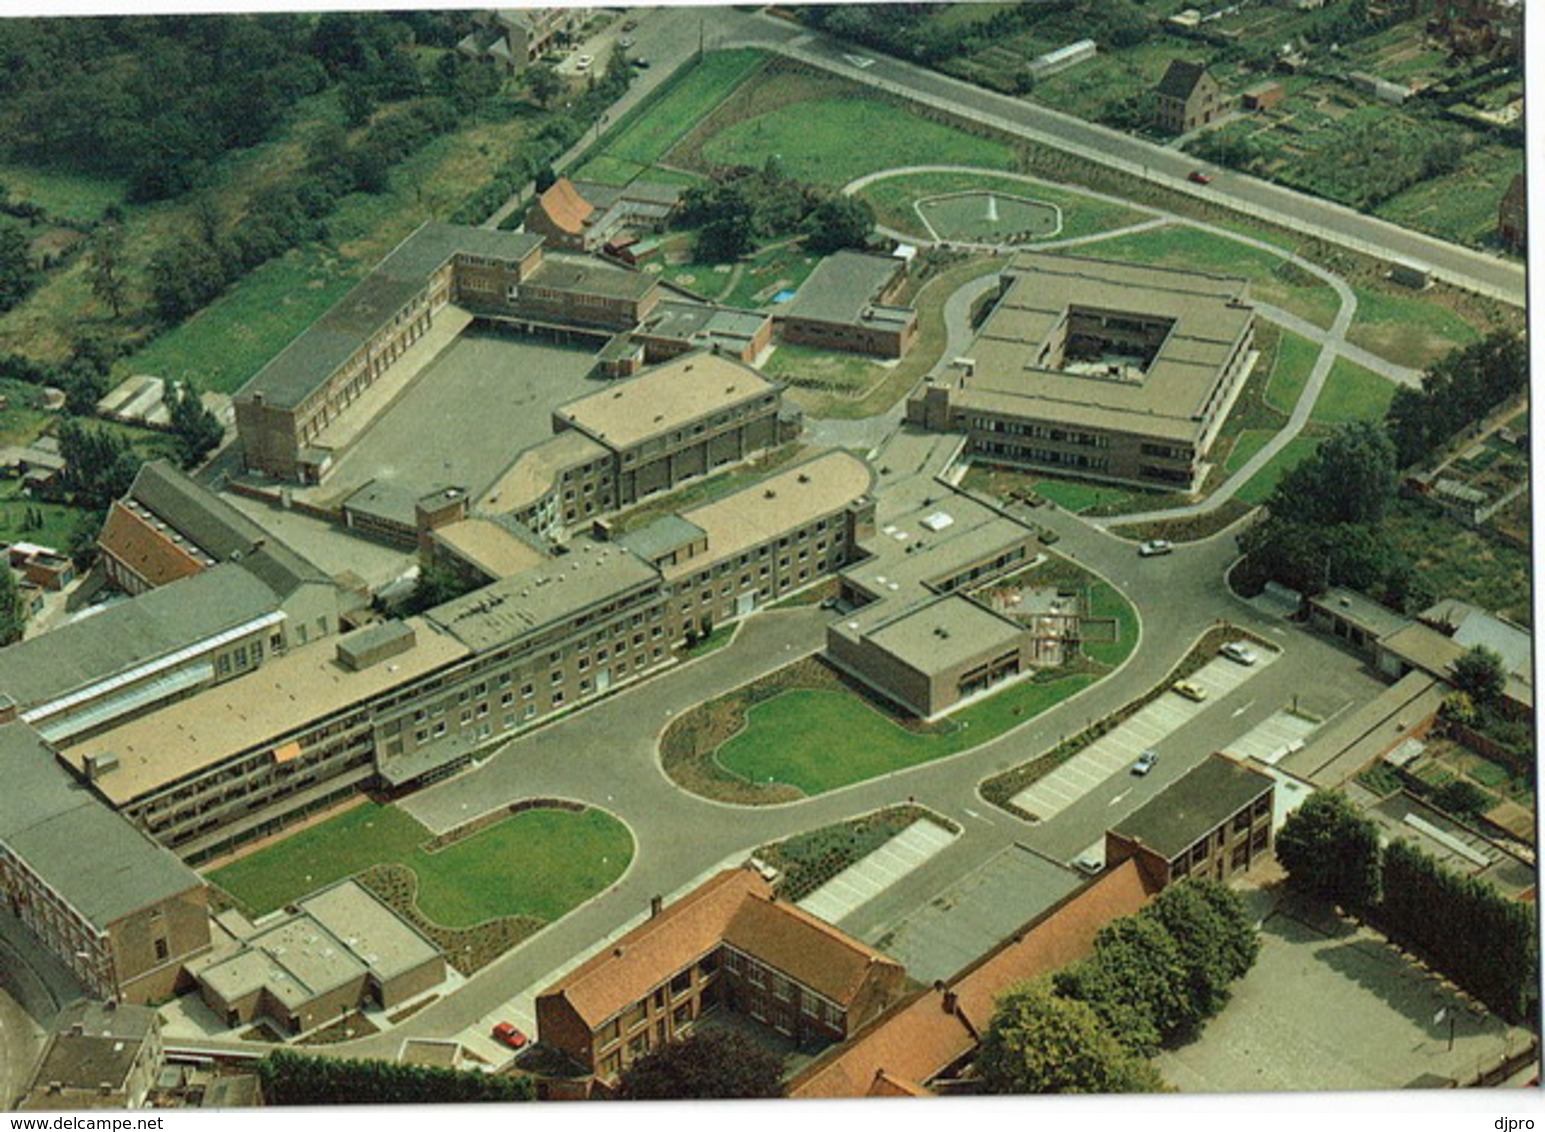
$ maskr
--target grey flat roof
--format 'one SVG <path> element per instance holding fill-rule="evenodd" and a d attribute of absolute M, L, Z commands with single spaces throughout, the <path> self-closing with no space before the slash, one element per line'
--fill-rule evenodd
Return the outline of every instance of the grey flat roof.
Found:
<path fill-rule="evenodd" d="M 991 611 L 963 596 L 948 595 L 901 611 L 895 616 L 871 627 L 866 635 L 870 642 L 919 672 L 932 674 L 969 661 L 991 651 L 1015 646 L 1025 633 L 1024 627 Z"/>
<path fill-rule="evenodd" d="M 236 401 L 250 401 L 260 394 L 268 406 L 294 409 L 319 388 L 366 341 L 424 288 L 430 275 L 458 253 L 514 261 L 523 259 L 542 244 L 541 236 L 427 222 L 409 236 L 339 302 L 291 342 L 236 393 Z"/>
<path fill-rule="evenodd" d="M 1337 587 L 1311 599 L 1311 605 L 1319 607 L 1366 630 L 1376 637 L 1384 637 L 1399 631 L 1413 624 L 1413 620 L 1354 590 Z"/>
<path fill-rule="evenodd" d="M 654 567 L 617 543 L 604 543 L 585 537 L 570 542 L 570 552 L 528 571 L 501 580 L 428 611 L 424 617 L 447 631 L 468 648 L 479 652 L 514 642 L 549 625 L 556 624 L 594 605 L 660 580 Z"/>
<path fill-rule="evenodd" d="M 656 562 L 662 557 L 707 536 L 702 527 L 676 514 L 671 514 L 659 518 L 642 528 L 624 535 L 618 541 L 647 561 Z"/>
<path fill-rule="evenodd" d="M 614 449 L 624 449 L 682 425 L 774 393 L 778 388 L 754 369 L 736 360 L 697 350 L 656 366 L 633 378 L 615 382 L 603 390 L 564 405 L 555 411 L 555 417 L 580 429 Z"/>
<path fill-rule="evenodd" d="M 172 853 L 150 839 L 108 807 L 64 768 L 34 730 L 22 723 L 0 724 L 0 807 L 0 840 L 85 918 L 101 929 L 141 908 L 202 885 L 201 879 Z"/>
<path fill-rule="evenodd" d="M 840 251 L 822 260 L 798 289 L 794 298 L 778 309 L 779 318 L 795 318 L 856 326 L 864 321 L 864 309 L 873 305 L 878 295 L 904 266 L 900 259 L 851 251 Z"/>
<path fill-rule="evenodd" d="M 612 298 L 639 300 L 659 284 L 654 276 L 617 267 L 592 258 L 549 254 L 522 286 L 543 287 L 583 295 Z"/>
<path fill-rule="evenodd" d="M 1173 783 L 1143 806 L 1113 827 L 1114 832 L 1139 842 L 1170 861 L 1186 851 L 1200 838 L 1274 786 L 1274 779 L 1226 756 L 1214 754 Z"/>
<path fill-rule="evenodd" d="M 353 881 L 345 881 L 300 902 L 301 909 L 330 932 L 370 969 L 385 979 L 392 979 L 440 956 L 440 951 L 429 939 Z"/>
<path fill-rule="evenodd" d="M 278 609 L 276 592 L 238 563 L 223 563 L 196 575 L 160 587 L 33 638 L 0 649 L 0 689 L 25 710 L 209 638 Z"/>
<path fill-rule="evenodd" d="M 646 336 L 685 342 L 702 335 L 733 340 L 750 340 L 770 317 L 764 313 L 709 305 L 681 300 L 667 300 L 658 303 L 637 333 Z"/>

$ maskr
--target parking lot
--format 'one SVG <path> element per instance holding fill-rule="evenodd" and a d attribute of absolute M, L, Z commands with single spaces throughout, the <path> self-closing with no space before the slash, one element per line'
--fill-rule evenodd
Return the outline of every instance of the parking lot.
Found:
<path fill-rule="evenodd" d="M 1188 679 L 1206 694 L 1202 701 L 1195 702 L 1169 690 L 1099 740 L 1012 799 L 1014 805 L 1043 821 L 1051 818 L 1114 775 L 1131 767 L 1144 750 L 1159 749 L 1163 739 L 1236 689 L 1279 657 L 1277 651 L 1258 648 L 1259 662 L 1250 667 L 1219 657 L 1210 661 Z"/>
<path fill-rule="evenodd" d="M 1333 915 L 1308 902 L 1279 896 L 1280 886 L 1243 892 L 1255 915 L 1264 917 L 1257 965 L 1234 987 L 1230 1002 L 1193 1041 L 1159 1054 L 1154 1064 L 1167 1083 L 1185 1092 L 1383 1089 L 1464 1084 L 1526 1046 L 1530 1035 L 1486 1012 L 1439 977 L 1402 955 L 1375 932 Z"/>

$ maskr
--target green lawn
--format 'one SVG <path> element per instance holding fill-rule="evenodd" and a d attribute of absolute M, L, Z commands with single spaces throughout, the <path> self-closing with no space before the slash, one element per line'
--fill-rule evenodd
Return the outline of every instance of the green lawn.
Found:
<path fill-rule="evenodd" d="M 1284 474 L 1314 452 L 1320 443 L 1319 438 L 1300 436 L 1291 441 L 1236 493 L 1236 498 L 1248 504 L 1257 505 L 1264 502 Z M 1258 443 L 1255 450 L 1262 446 Z"/>
<path fill-rule="evenodd" d="M 1011 194 L 1058 207 L 1062 214 L 1062 226 L 1055 239 L 1078 237 L 1128 226 L 1148 218 L 1148 213 L 1085 196 L 1056 186 L 986 173 L 941 172 L 904 174 L 874 182 L 856 194 L 871 204 L 881 224 L 925 238 L 926 231 L 914 207 L 918 199 L 948 193 L 975 190 L 987 190 Z"/>
<path fill-rule="evenodd" d="M 1280 255 L 1223 236 L 1181 225 L 1166 226 L 1094 242 L 1082 248 L 1081 254 L 1244 278 L 1251 282 L 1251 297 L 1294 313 L 1320 327 L 1330 327 L 1340 306 L 1335 290 L 1321 280 L 1287 264 Z"/>
<path fill-rule="evenodd" d="M 366 265 L 311 247 L 293 250 L 253 271 L 228 293 L 190 319 L 157 338 L 117 367 L 123 376 L 151 374 L 181 381 L 190 380 L 201 390 L 233 393 L 305 328 L 341 298 L 366 271 Z"/>
<path fill-rule="evenodd" d="M 7 189 L 12 199 L 30 201 L 43 207 L 52 218 L 85 222 L 98 220 L 108 205 L 124 203 L 125 185 L 122 181 L 65 170 L 42 168 L 16 164 L 0 164 L 0 185 Z"/>
<path fill-rule="evenodd" d="M 1134 501 L 1134 493 L 1123 488 L 1099 485 L 1073 480 L 1051 479 L 1040 479 L 1032 483 L 1032 490 L 1066 510 L 1079 513 L 1094 507 L 1114 508 L 1123 507 Z"/>
<path fill-rule="evenodd" d="M 1337 358 L 1313 409 L 1312 419 L 1328 425 L 1337 425 L 1359 420 L 1376 421 L 1382 419 L 1395 392 L 1395 384 L 1382 376 L 1344 358 Z"/>
<path fill-rule="evenodd" d="M 918 734 L 903 729 L 854 693 L 805 689 L 786 692 L 750 709 L 745 729 L 718 749 L 717 760 L 728 770 L 758 783 L 775 782 L 790 784 L 811 796 L 975 747 L 1042 712 L 1095 681 L 1092 674 L 1079 674 L 1044 683 L 1025 681 L 955 714 L 956 726 L 946 733 Z"/>
<path fill-rule="evenodd" d="M 1454 348 L 1478 340 L 1481 332 L 1452 311 L 1417 294 L 1396 294 L 1364 287 L 1354 287 L 1358 304 L 1356 316 L 1348 333 L 1348 340 L 1389 361 L 1414 368 L 1424 368 L 1436 362 Z"/>
<path fill-rule="evenodd" d="M 803 182 L 836 187 L 868 173 L 911 164 L 958 164 L 993 169 L 1011 169 L 1015 161 L 1010 147 L 917 116 L 895 105 L 861 96 L 842 98 L 819 98 L 793 102 L 726 127 L 703 144 L 701 154 L 709 164 L 763 166 L 769 157 L 778 157 L 787 174 Z"/>
<path fill-rule="evenodd" d="M 751 75 L 766 56 L 761 52 L 750 48 L 710 53 L 678 77 L 673 78 L 661 92 L 647 100 L 608 131 L 595 151 L 596 156 L 605 155 L 615 162 L 632 165 L 641 169 L 656 162 Z M 592 176 L 588 164 L 580 176 Z"/>
<path fill-rule="evenodd" d="M 1388 199 L 1375 210 L 1376 215 L 1406 227 L 1430 233 L 1448 241 L 1482 247 L 1494 246 L 1498 204 L 1515 173 L 1523 171 L 1524 155 L 1520 148 L 1488 143 L 1466 151 L 1457 170 L 1444 176 L 1425 180 Z"/>
<path fill-rule="evenodd" d="M 428 830 L 400 809 L 371 803 L 357 807 L 212 872 L 208 878 L 259 916 L 377 864 L 400 864 L 413 870 L 419 879 L 418 906 L 428 919 L 447 927 L 465 927 L 499 916 L 532 916 L 550 922 L 615 881 L 627 867 L 633 852 L 631 835 L 619 821 L 602 811 L 532 810 L 517 814 L 433 854 L 420 848 L 431 837 Z"/>
<path fill-rule="evenodd" d="M 1096 617 L 1115 617 L 1118 627 L 1117 639 L 1110 642 L 1084 642 L 1083 651 L 1090 659 L 1113 668 L 1120 665 L 1136 647 L 1140 630 L 1136 609 L 1108 583 L 1101 581 L 1094 584 L 1089 591 L 1090 615 Z"/>
<path fill-rule="evenodd" d="M 1319 345 L 1302 336 L 1286 330 L 1280 330 L 1276 360 L 1264 396 L 1266 403 L 1286 415 L 1291 415 L 1301 395 L 1320 352 Z"/>
<path fill-rule="evenodd" d="M 1231 475 L 1246 463 L 1276 435 L 1276 431 L 1259 429 L 1247 429 L 1238 436 L 1224 466 L 1225 473 Z"/>

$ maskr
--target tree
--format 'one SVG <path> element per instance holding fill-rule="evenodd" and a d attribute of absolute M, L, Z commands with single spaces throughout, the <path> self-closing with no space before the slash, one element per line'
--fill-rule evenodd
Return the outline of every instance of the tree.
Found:
<path fill-rule="evenodd" d="M 531 95 L 542 108 L 548 108 L 554 98 L 563 91 L 565 84 L 563 79 L 553 67 L 544 63 L 537 63 L 527 69 L 526 76 L 528 89 Z"/>
<path fill-rule="evenodd" d="M 142 463 L 126 437 L 103 428 L 90 427 L 73 418 L 64 420 L 58 430 L 60 456 L 67 463 L 60 477 L 65 490 L 71 493 L 77 503 L 94 510 L 105 510 L 111 502 L 126 493 Z"/>
<path fill-rule="evenodd" d="M 822 255 L 849 248 L 862 248 L 866 246 L 875 224 L 874 210 L 867 202 L 853 196 L 835 195 L 820 203 L 806 219 L 806 229 L 809 234 L 806 243 L 807 249 Z"/>
<path fill-rule="evenodd" d="M 1179 945 L 1186 969 L 1185 985 L 1194 1019 L 1206 1019 L 1220 1011 L 1228 998 L 1228 985 L 1250 971 L 1259 952 L 1259 938 L 1236 892 L 1219 882 L 1204 877 L 1188 878 L 1164 890 L 1142 913 L 1160 922 Z"/>
<path fill-rule="evenodd" d="M 1288 874 L 1289 883 L 1298 890 L 1357 912 L 1369 909 L 1378 901 L 1380 889 L 1381 849 L 1377 826 L 1361 814 L 1344 796 L 1322 791 L 1314 793 L 1288 817 L 1277 837 L 1276 856 Z"/>
<path fill-rule="evenodd" d="M 26 612 L 15 577 L 8 566 L 0 567 L 0 646 L 10 645 L 22 639 L 26 622 Z"/>
<path fill-rule="evenodd" d="M 975 1063 L 989 1092 L 1000 1094 L 1084 1093 L 1117 1093 L 1159 1091 L 1164 1086 L 1149 1063 L 1129 1053 L 1102 1025 L 1094 1009 L 1086 1003 L 1057 996 L 1046 980 L 1017 985 L 1001 996 Z"/>
<path fill-rule="evenodd" d="M 115 223 L 103 223 L 94 231 L 90 244 L 89 284 L 93 295 L 109 307 L 114 318 L 120 317 L 127 290 L 121 267 L 123 235 L 121 226 Z"/>
<path fill-rule="evenodd" d="M 152 296 L 159 316 L 168 323 L 175 323 L 187 317 L 209 303 L 225 289 L 228 279 L 226 264 L 216 250 L 201 241 L 185 238 L 154 253 L 147 268 Z"/>
<path fill-rule="evenodd" d="M 284 1050 L 270 1053 L 257 1065 L 264 1099 L 270 1105 L 405 1104 L 500 1102 L 531 1100 L 533 1093 L 531 1078 L 399 1064 L 394 1062 L 317 1057 Z"/>
<path fill-rule="evenodd" d="M 534 179 L 534 189 L 539 194 L 545 192 L 557 182 L 558 176 L 552 165 L 548 163 L 537 170 Z"/>
<path fill-rule="evenodd" d="M 1453 666 L 1452 684 L 1458 691 L 1467 694 L 1478 706 L 1494 702 L 1501 696 L 1506 687 L 1507 671 L 1502 657 L 1492 649 L 1480 644 L 1473 646 L 1455 660 Z"/>
<path fill-rule="evenodd" d="M 190 384 L 182 383 L 173 386 L 167 401 L 172 429 L 176 440 L 180 464 L 187 470 L 201 463 L 208 454 L 218 447 L 224 437 L 224 430 L 218 419 L 203 403 L 200 397 Z"/>
<path fill-rule="evenodd" d="M 700 1099 L 769 1099 L 783 1096 L 784 1059 L 762 1047 L 738 1031 L 705 1027 L 681 1042 L 667 1044 L 653 1050 L 627 1068 L 621 1076 L 619 1094 L 622 1099 L 637 1100 Z"/>
<path fill-rule="evenodd" d="M 28 248 L 28 241 L 22 229 L 13 222 L 0 223 L 0 313 L 9 310 L 21 303 L 38 284 L 39 277 Z"/>
<path fill-rule="evenodd" d="M 1394 447 L 1381 424 L 1358 420 L 1340 427 L 1318 447 L 1314 455 L 1288 470 L 1266 501 L 1271 514 L 1296 522 L 1324 526 L 1339 524 L 1379 524 L 1395 488 L 1397 479 Z"/>

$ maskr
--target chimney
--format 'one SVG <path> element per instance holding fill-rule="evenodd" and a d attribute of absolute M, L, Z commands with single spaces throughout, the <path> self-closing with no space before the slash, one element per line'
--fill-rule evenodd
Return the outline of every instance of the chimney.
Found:
<path fill-rule="evenodd" d="M 614 948 L 613 954 L 615 958 L 621 958 L 624 956 L 625 950 L 624 946 L 619 945 Z"/>
<path fill-rule="evenodd" d="M 958 996 L 956 992 L 952 990 L 944 990 L 942 1001 L 942 1006 L 945 1013 L 953 1016 L 957 1013 L 958 1001 Z"/>
<path fill-rule="evenodd" d="M 653 895 L 650 900 L 650 914 L 651 918 L 659 916 L 663 910 L 663 897 L 660 895 Z"/>

